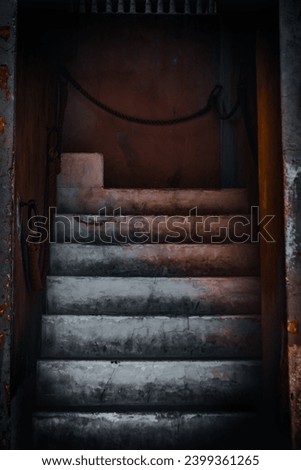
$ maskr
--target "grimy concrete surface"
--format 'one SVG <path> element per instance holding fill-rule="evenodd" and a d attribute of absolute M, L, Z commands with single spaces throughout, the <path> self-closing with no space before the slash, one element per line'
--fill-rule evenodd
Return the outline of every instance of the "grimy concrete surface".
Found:
<path fill-rule="evenodd" d="M 235 436 L 235 447 L 242 449 L 247 445 L 249 449 L 258 449 L 260 430 L 257 426 L 258 418 L 255 413 L 241 412 L 208 413 L 204 412 L 137 412 L 40 412 L 35 414 L 33 422 L 36 449 L 96 449 L 192 449 L 229 449 L 233 443 L 233 436 Z"/>
<path fill-rule="evenodd" d="M 118 216 L 80 215 L 72 214 L 59 214 L 54 217 L 53 232 L 53 242 L 63 243 L 110 244 L 138 243 L 142 244 L 159 243 L 225 243 L 249 241 L 252 231 L 251 218 L 249 214 L 235 215 L 208 215 L 195 217 L 191 216 L 144 215 Z"/>
<path fill-rule="evenodd" d="M 192 244 L 184 245 L 160 244 L 112 246 L 81 245 L 73 244 L 55 244 L 51 245 L 50 262 L 50 274 L 57 276 L 107 276 L 142 276 L 146 277 L 163 276 L 173 277 L 216 276 L 255 276 L 259 274 L 258 258 L 259 252 L 259 245 L 250 244 L 225 244 L 217 245 L 213 244 L 201 245 Z"/>
<path fill-rule="evenodd" d="M 165 316 L 128 317 L 122 316 L 115 317 L 104 315 L 95 316 L 87 315 L 44 315 L 42 319 L 42 327 L 41 354 L 42 358 L 72 359 L 123 358 L 127 357 L 138 358 L 235 358 L 259 358 L 261 353 L 260 316 L 256 315 L 243 316 L 239 315 L 218 317 L 206 316 L 169 317 Z"/>
<path fill-rule="evenodd" d="M 177 361 L 134 361 L 95 360 L 91 361 L 83 360 L 44 360 L 37 363 L 37 390 L 39 407 L 85 407 L 120 406 L 185 406 L 189 408 L 194 406 L 219 407 L 225 409 L 230 406 L 235 407 L 249 407 L 255 404 L 259 397 L 261 376 L 261 362 L 253 360 L 243 361 L 189 361 L 185 360 Z"/>
<path fill-rule="evenodd" d="M 245 189 L 228 189 L 212 190 L 190 189 L 110 189 L 92 188 L 58 188 L 57 195 L 58 213 L 92 214 L 98 214 L 99 209 L 106 208 L 108 215 L 113 215 L 114 210 L 121 208 L 123 214 L 129 214 L 152 215 L 156 214 L 173 215 L 188 215 L 191 209 L 197 208 L 199 215 L 209 214 L 244 214 L 249 212 L 247 193 Z"/>
<path fill-rule="evenodd" d="M 47 294 L 48 314 L 90 314 L 137 315 L 142 316 L 152 314 L 157 315 L 212 315 L 258 314 L 260 310 L 260 283 L 259 278 L 252 277 L 206 278 L 151 278 L 93 277 L 49 276 L 47 283 Z"/>
<path fill-rule="evenodd" d="M 63 153 L 61 156 L 61 171 L 57 178 L 57 188 L 79 188 L 104 187 L 104 178 L 103 155 L 98 153 Z"/>
<path fill-rule="evenodd" d="M 249 212 L 246 190 L 181 190 L 103 189 L 80 175 L 95 170 L 95 157 L 85 160 L 84 155 L 76 155 L 77 163 L 72 166 L 74 155 L 64 155 L 66 171 L 58 185 L 58 221 L 63 219 L 54 241 L 66 241 L 66 237 L 75 243 L 51 243 L 50 274 L 47 279 L 47 310 L 42 319 L 42 347 L 37 369 L 37 405 L 40 412 L 33 417 L 37 448 L 45 443 L 45 437 L 55 426 L 59 434 L 65 431 L 68 448 L 81 446 L 77 430 L 72 426 L 70 418 L 81 424 L 88 423 L 83 432 L 85 446 L 101 448 L 107 440 L 99 429 L 100 423 L 110 436 L 114 429 L 121 448 L 155 446 L 148 442 L 157 421 L 157 431 L 165 445 L 172 448 L 178 443 L 174 433 L 181 435 L 186 430 L 188 435 L 208 443 L 203 432 L 204 422 L 209 426 L 210 442 L 217 442 L 231 430 L 244 425 L 246 415 L 237 411 L 254 409 L 258 403 L 261 382 L 260 307 L 260 286 L 258 276 L 258 246 L 254 244 L 212 243 L 207 232 L 213 225 L 215 236 L 225 225 L 233 236 L 245 228 L 241 223 L 238 232 L 231 223 L 231 217 Z M 108 218 L 113 230 L 120 225 L 125 214 L 138 214 L 138 220 L 127 221 L 125 228 L 137 238 L 136 227 L 141 223 L 140 228 L 154 222 L 156 214 L 166 216 L 178 214 L 171 222 L 192 222 L 192 233 L 196 234 L 201 215 L 222 214 L 221 220 L 215 217 L 200 228 L 207 244 L 199 244 L 192 240 L 186 244 L 155 243 L 154 238 L 146 244 L 112 242 L 112 246 L 100 243 L 78 244 L 76 237 L 85 224 L 88 229 L 88 237 L 94 236 L 94 227 L 99 235 L 106 234 Z M 164 223 L 158 226 L 158 242 L 175 227 L 163 217 Z M 251 233 L 251 225 L 247 216 L 243 221 L 248 226 L 246 232 Z M 90 434 L 90 424 L 96 422 L 95 434 Z M 68 233 L 68 223 L 77 229 Z M 141 430 L 141 442 L 137 436 L 137 430 Z M 172 430 L 173 438 L 165 436 Z M 77 164 L 88 167 L 83 171 Z M 55 449 L 62 444 L 55 442 Z"/>

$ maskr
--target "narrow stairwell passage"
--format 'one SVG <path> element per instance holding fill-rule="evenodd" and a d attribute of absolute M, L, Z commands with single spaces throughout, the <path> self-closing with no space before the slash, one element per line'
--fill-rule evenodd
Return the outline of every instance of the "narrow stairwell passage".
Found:
<path fill-rule="evenodd" d="M 42 339 L 41 356 L 37 366 L 37 410 L 33 418 L 36 449 L 173 449 L 256 448 L 259 442 L 261 381 L 260 292 L 258 245 L 250 242 L 249 212 L 246 191 L 242 189 L 216 190 L 137 190 L 104 189 L 102 182 L 102 160 L 99 154 L 64 154 L 63 170 L 58 183 L 58 213 L 55 219 L 55 243 L 51 244 L 50 270 L 47 287 L 47 310 L 42 320 Z M 231 224 L 235 216 L 246 224 Z M 204 225 L 204 216 L 209 217 L 208 226 Z M 160 223 L 151 223 L 159 215 Z M 242 236 L 247 236 L 247 243 L 242 243 Z"/>

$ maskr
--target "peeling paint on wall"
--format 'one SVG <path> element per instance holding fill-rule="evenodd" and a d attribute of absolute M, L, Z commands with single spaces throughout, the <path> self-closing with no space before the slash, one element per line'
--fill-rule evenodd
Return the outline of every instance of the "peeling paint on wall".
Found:
<path fill-rule="evenodd" d="M 6 41 L 9 39 L 10 35 L 10 27 L 8 26 L 0 26 L 0 38 Z"/>
<path fill-rule="evenodd" d="M 0 307 L 0 317 L 3 316 L 7 309 L 8 305 L 7 303 L 3 303 Z"/>
<path fill-rule="evenodd" d="M 5 90 L 8 88 L 9 71 L 7 65 L 0 64 L 0 89 Z"/>
<path fill-rule="evenodd" d="M 14 109 L 13 96 L 14 84 L 16 32 L 16 18 L 17 0 L 8 0 L 0 3 L 0 15 L 2 22 L 0 29 L 0 104 L 1 108 L 0 125 L 0 172 L 1 176 L 0 195 L 0 224 L 1 228 L 0 249 L 0 297 L 2 305 L 0 307 L 0 431 L 0 449 L 9 449 L 11 445 L 10 412 L 10 360 L 11 340 L 10 319 L 12 315 L 12 260 L 13 256 L 12 233 L 13 187 L 13 170 L 14 126 Z"/>
<path fill-rule="evenodd" d="M 3 117 L 1 115 L 0 117 L 0 134 L 3 134 L 5 130 L 5 126 L 6 124 Z"/>
<path fill-rule="evenodd" d="M 285 174 L 286 202 L 285 206 L 286 208 L 286 213 L 289 214 L 292 202 L 292 200 L 298 198 L 298 181 L 300 180 L 301 172 L 301 167 L 292 162 L 287 161 L 284 168 Z M 298 249 L 297 236 L 297 231 L 296 222 L 293 217 L 288 217 L 286 223 L 286 262 L 291 268 L 295 261 L 295 254 Z"/>
<path fill-rule="evenodd" d="M 291 407 L 295 410 L 301 410 L 301 390 L 300 386 L 301 382 L 301 348 L 295 345 L 289 347 L 288 354 L 289 358 L 290 386 L 290 399 Z M 299 444 L 301 439 L 301 414 L 292 413 L 292 432 L 297 448 L 300 448 Z"/>
<path fill-rule="evenodd" d="M 288 359 L 292 440 L 294 448 L 301 449 L 301 335 L 298 327 L 301 321 L 301 293 L 300 289 L 301 281 L 301 157 L 301 137 L 300 124 L 301 118 L 300 107 L 301 97 L 300 93 L 301 61 L 301 13 L 299 0 L 280 0 L 280 48 L 281 82 L 282 134 L 282 139 L 284 166 L 285 229 L 286 267 L 286 284 L 287 316 L 289 329 L 288 334 Z"/>
<path fill-rule="evenodd" d="M 296 320 L 292 320 L 287 322 L 287 330 L 289 333 L 296 334 L 298 332 L 299 328 L 298 321 Z"/>

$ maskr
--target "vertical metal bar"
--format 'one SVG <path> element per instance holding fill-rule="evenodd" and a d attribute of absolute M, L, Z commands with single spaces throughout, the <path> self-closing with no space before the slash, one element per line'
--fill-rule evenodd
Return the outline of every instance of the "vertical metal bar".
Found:
<path fill-rule="evenodd" d="M 170 0 L 170 4 L 169 13 L 171 14 L 175 14 L 176 12 L 175 4 L 175 0 Z"/>
<path fill-rule="evenodd" d="M 122 0 L 118 0 L 118 7 L 117 11 L 120 15 L 120 13 L 124 13 L 124 1 Z"/>
<path fill-rule="evenodd" d="M 105 12 L 109 14 L 112 13 L 112 1 L 110 0 L 106 0 L 106 8 Z"/>
<path fill-rule="evenodd" d="M 163 4 L 163 0 L 158 0 L 157 13 L 161 14 L 164 13 Z"/>
<path fill-rule="evenodd" d="M 185 14 L 189 14 L 191 13 L 190 6 L 190 0 L 185 0 L 184 11 Z"/>
<path fill-rule="evenodd" d="M 202 14 L 202 0 L 197 0 L 196 13 L 197 14 Z"/>
<path fill-rule="evenodd" d="M 136 14 L 136 0 L 131 0 L 130 5 L 130 13 L 132 14 Z"/>
<path fill-rule="evenodd" d="M 214 14 L 215 4 L 215 0 L 209 0 L 209 4 L 208 13 L 210 14 Z"/>
<path fill-rule="evenodd" d="M 148 14 L 152 13 L 151 2 L 151 0 L 146 0 L 145 11 L 145 13 L 149 13 Z"/>

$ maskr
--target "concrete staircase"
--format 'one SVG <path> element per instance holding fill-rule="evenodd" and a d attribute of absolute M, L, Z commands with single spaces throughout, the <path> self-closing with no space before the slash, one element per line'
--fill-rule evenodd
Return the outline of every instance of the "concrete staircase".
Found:
<path fill-rule="evenodd" d="M 58 184 L 58 213 L 56 217 L 47 289 L 47 310 L 42 320 L 42 346 L 37 368 L 37 410 L 33 419 L 35 447 L 46 449 L 175 449 L 258 448 L 259 409 L 261 388 L 260 335 L 260 284 L 258 276 L 258 246 L 248 243 L 230 243 L 234 235 L 239 237 L 251 228 L 231 225 L 232 215 L 249 213 L 245 190 L 147 190 L 103 189 L 102 156 L 95 154 L 65 154 Z M 229 227 L 230 239 L 224 237 L 225 227 Z M 205 215 L 210 229 L 200 218 Z"/>

